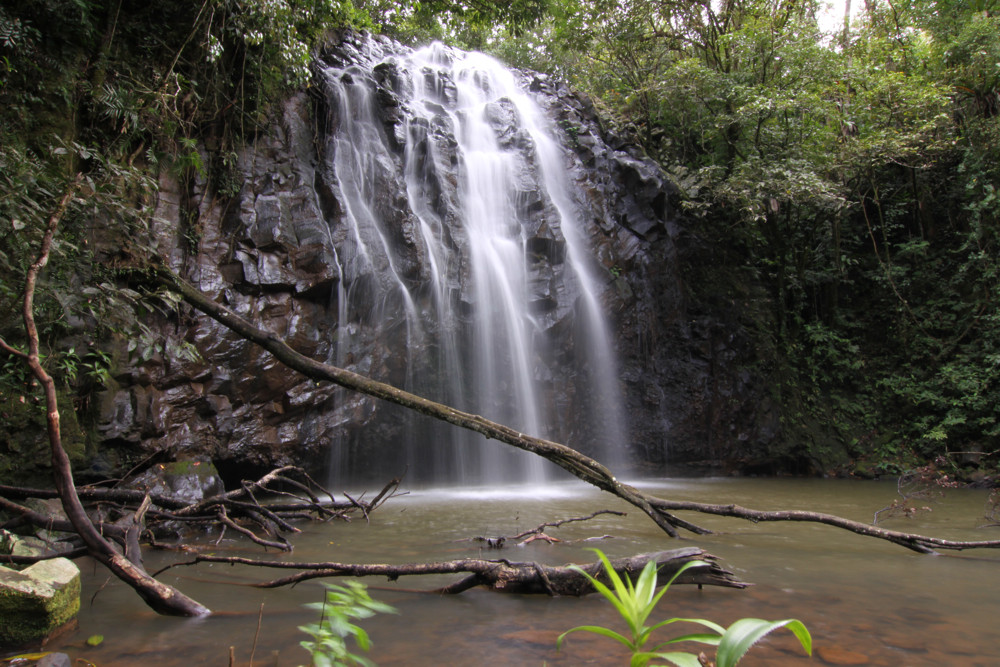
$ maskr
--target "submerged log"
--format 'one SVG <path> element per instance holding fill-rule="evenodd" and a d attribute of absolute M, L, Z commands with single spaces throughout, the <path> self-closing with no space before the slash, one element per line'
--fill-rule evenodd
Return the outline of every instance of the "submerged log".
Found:
<path fill-rule="evenodd" d="M 550 566 L 532 562 L 515 562 L 505 559 L 463 559 L 431 563 L 403 564 L 358 564 L 327 562 L 304 562 L 268 561 L 238 557 L 206 556 L 175 565 L 191 565 L 204 562 L 235 564 L 257 567 L 300 570 L 293 575 L 252 585 L 263 588 L 273 588 L 297 583 L 310 579 L 347 576 L 353 577 L 384 576 L 393 582 L 401 576 L 466 573 L 470 575 L 455 583 L 432 591 L 444 594 L 457 594 L 475 587 L 484 587 L 492 591 L 522 594 L 542 594 L 566 596 L 580 596 L 594 592 L 593 586 L 579 571 L 569 566 Z M 659 583 L 664 584 L 684 565 L 693 561 L 703 561 L 705 565 L 690 568 L 680 575 L 675 583 L 744 588 L 749 585 L 718 564 L 716 557 L 695 546 L 611 560 L 612 566 L 618 574 L 634 581 L 648 562 L 657 562 Z M 579 568 L 600 580 L 604 580 L 602 563 L 595 562 Z"/>
<path fill-rule="evenodd" d="M 476 586 L 484 586 L 491 590 L 521 594 L 546 594 L 554 596 L 582 596 L 595 592 L 592 583 L 577 570 L 566 566 L 548 566 L 532 562 L 518 563 L 501 560 L 496 562 L 486 561 L 490 566 L 438 591 L 442 593 L 458 593 Z M 681 574 L 674 583 L 706 585 L 744 589 L 748 584 L 737 579 L 733 573 L 721 567 L 714 556 L 698 548 L 692 547 L 616 559 L 611 561 L 612 567 L 619 576 L 629 578 L 634 583 L 647 563 L 653 560 L 658 566 L 658 585 L 666 584 L 685 563 L 700 560 L 708 564 L 704 567 L 693 567 Z M 602 562 L 595 562 L 578 568 L 607 584 Z"/>
<path fill-rule="evenodd" d="M 586 521 L 602 515 L 628 516 L 623 512 L 605 509 L 594 512 L 589 515 L 581 517 L 575 517 L 539 524 L 536 528 L 513 535 L 483 536 L 477 536 L 458 541 L 469 541 L 483 543 L 490 549 L 502 549 L 509 542 L 514 543 L 519 547 L 527 545 L 534 541 L 539 540 L 551 543 L 564 542 L 562 539 L 551 537 L 544 532 L 546 528 L 556 528 L 569 523 Z M 598 537 L 586 538 L 583 541 L 590 541 L 610 538 L 611 536 L 606 535 Z"/>

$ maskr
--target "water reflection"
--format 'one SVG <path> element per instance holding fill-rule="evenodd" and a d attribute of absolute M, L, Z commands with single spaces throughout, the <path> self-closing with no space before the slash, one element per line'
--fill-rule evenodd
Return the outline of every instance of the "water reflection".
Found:
<path fill-rule="evenodd" d="M 685 516 L 719 533 L 678 542 L 665 536 L 641 512 L 582 484 L 566 483 L 538 492 L 419 491 L 390 501 L 364 522 L 306 525 L 291 555 L 262 554 L 257 548 L 229 538 L 202 546 L 213 553 L 287 559 L 356 562 L 412 562 L 478 556 L 560 563 L 593 559 L 582 538 L 613 535 L 596 543 L 612 557 L 695 544 L 719 556 L 743 578 L 757 585 L 745 591 L 676 587 L 663 599 L 661 614 L 704 617 L 726 624 L 740 617 L 800 618 L 812 631 L 821 656 L 811 664 L 928 665 L 1000 665 L 1000 632 L 994 620 L 1000 608 L 994 589 L 1000 556 L 988 551 L 926 557 L 889 544 L 821 525 L 773 523 L 757 525 L 720 517 Z M 131 590 L 109 579 L 103 570 L 85 565 L 84 598 L 79 631 L 67 638 L 63 651 L 99 665 L 226 665 L 232 645 L 239 664 L 248 664 L 263 602 L 262 630 L 254 650 L 254 665 L 299 665 L 308 662 L 297 627 L 312 619 L 302 605 L 322 598 L 321 584 L 311 581 L 291 589 L 261 590 L 244 585 L 283 574 L 221 565 L 174 569 L 162 576 L 218 613 L 201 620 L 161 618 L 148 611 Z M 368 581 L 374 596 L 399 608 L 400 614 L 366 621 L 376 646 L 370 656 L 379 665 L 622 665 L 611 642 L 593 637 L 573 637 L 564 652 L 556 653 L 553 643 L 558 632 L 582 623 L 615 624 L 614 614 L 603 600 L 509 596 L 473 591 L 452 598 L 411 592 L 453 581 L 454 577 Z M 865 521 L 895 497 L 894 484 L 807 480 L 745 480 L 715 479 L 644 483 L 647 490 L 665 497 L 735 503 L 762 509 L 813 509 Z M 910 519 L 892 519 L 886 527 L 956 539 L 987 539 L 997 529 L 980 529 L 986 492 L 950 491 L 944 499 Z M 549 531 L 566 542 L 553 545 L 538 542 L 493 552 L 467 539 L 476 536 L 514 535 L 548 521 L 585 515 L 600 509 L 624 510 L 628 517 L 605 515 Z M 807 664 L 793 638 L 778 635 L 748 655 L 745 666 Z M 178 555 L 152 553 L 146 565 L 152 570 Z M 101 647 L 83 647 L 83 640 L 94 633 L 106 636 Z"/>

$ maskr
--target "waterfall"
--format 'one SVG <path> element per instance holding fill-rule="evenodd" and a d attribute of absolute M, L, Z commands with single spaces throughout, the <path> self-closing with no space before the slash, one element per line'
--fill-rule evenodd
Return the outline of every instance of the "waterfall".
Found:
<path fill-rule="evenodd" d="M 571 443 L 611 464 L 625 447 L 613 347 L 601 307 L 601 289 L 582 220 L 580 194 L 574 191 L 569 155 L 557 130 L 515 72 L 489 57 L 435 44 L 413 52 L 386 40 L 364 39 L 347 57 L 326 59 L 322 67 L 323 92 L 330 117 L 321 155 L 322 188 L 328 193 L 332 251 L 338 262 L 336 363 L 532 435 L 559 440 L 575 436 L 582 442 Z M 551 477 L 555 467 L 532 455 L 486 441 L 482 437 L 387 406 L 361 408 L 339 393 L 344 421 L 380 411 L 381 427 L 369 426 L 334 444 L 334 477 L 358 476 L 357 465 L 376 465 L 396 474 L 407 467 L 409 479 L 439 483 L 540 483 Z M 365 458 L 366 439 L 393 438 L 392 455 L 373 462 Z"/>

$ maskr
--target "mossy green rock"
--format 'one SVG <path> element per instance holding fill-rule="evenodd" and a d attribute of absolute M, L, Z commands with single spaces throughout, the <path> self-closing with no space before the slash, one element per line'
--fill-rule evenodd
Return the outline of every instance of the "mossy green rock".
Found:
<path fill-rule="evenodd" d="M 80 607 L 80 573 L 78 567 L 69 559 L 57 558 L 36 563 L 20 572 L 0 565 L 0 647 L 25 645 L 43 640 L 61 626 L 75 617 Z"/>

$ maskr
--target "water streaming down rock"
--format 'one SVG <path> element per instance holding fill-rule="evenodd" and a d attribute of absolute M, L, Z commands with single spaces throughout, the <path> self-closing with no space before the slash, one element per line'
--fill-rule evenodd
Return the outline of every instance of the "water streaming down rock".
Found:
<path fill-rule="evenodd" d="M 779 431 L 779 409 L 751 370 L 756 350 L 728 297 L 693 303 L 680 263 L 715 264 L 714 250 L 672 214 L 673 191 L 662 171 L 632 142 L 603 125 L 592 104 L 552 77 L 503 69 L 483 57 L 435 47 L 414 53 L 388 40 L 346 32 L 326 45 L 316 65 L 316 85 L 281 102 L 271 123 L 237 156 L 238 196 L 218 197 L 209 179 L 195 171 L 185 180 L 162 172 L 150 240 L 167 263 L 212 297 L 306 354 L 498 419 L 571 445 L 620 469 L 625 460 L 652 472 L 685 460 L 709 471 L 765 453 Z M 307 380 L 206 317 L 189 314 L 149 321 L 164 343 L 115 369 L 115 384 L 97 400 L 95 476 L 128 469 L 148 456 L 211 459 L 230 483 L 259 476 L 274 466 L 296 464 L 318 473 L 332 466 L 338 481 L 381 483 L 409 467 L 408 482 L 540 479 L 526 457 L 505 458 L 508 449 L 365 396 Z M 629 432 L 614 423 L 617 390 L 623 394 Z M 201 358 L 184 360 L 171 352 L 190 344 Z M 108 253 L 118 253 L 120 239 L 107 239 Z M 610 336 L 597 312 L 610 315 Z M 129 358 L 124 342 L 114 358 Z M 504 310 L 507 295 L 520 309 Z"/>
<path fill-rule="evenodd" d="M 384 378 L 414 392 L 538 436 L 560 439 L 570 432 L 565 426 L 584 419 L 590 427 L 576 429 L 595 441 L 585 448 L 609 462 L 625 443 L 612 347 L 589 264 L 593 261 L 579 229 L 580 204 L 567 176 L 568 154 L 555 138 L 553 126 L 513 72 L 489 57 L 433 45 L 411 53 L 388 42 L 364 40 L 345 62 L 327 62 L 322 71 L 332 127 L 322 162 L 323 179 L 349 233 L 338 250 L 340 326 L 335 355 L 337 364 L 351 367 L 358 345 L 359 323 L 399 358 Z M 397 412 L 390 418 L 408 420 L 401 448 L 412 479 L 466 483 L 499 482 L 539 482 L 547 478 L 546 463 L 530 455 L 483 443 L 481 437 Z M 559 355 L 585 377 L 571 406 L 559 404 L 567 389 L 555 386 L 549 367 Z M 333 470 L 351 472 L 369 434 L 360 431 L 356 440 L 335 443 Z M 574 330 L 553 335 L 549 328 L 566 321 L 570 309 Z"/>

